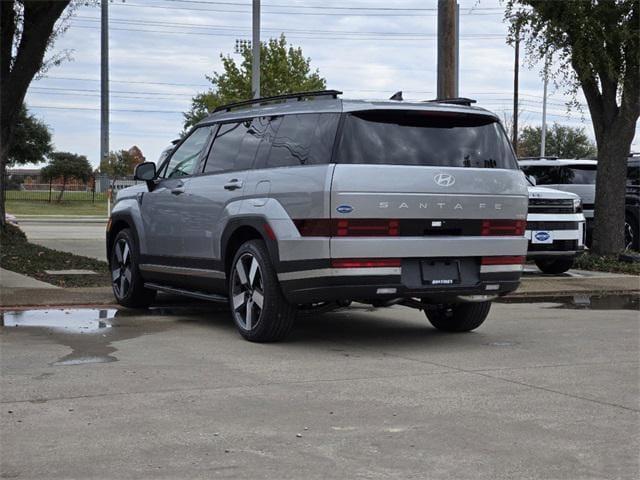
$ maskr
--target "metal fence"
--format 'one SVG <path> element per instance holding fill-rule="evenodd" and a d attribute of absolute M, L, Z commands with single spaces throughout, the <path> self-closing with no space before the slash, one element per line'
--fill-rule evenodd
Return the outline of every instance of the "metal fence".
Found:
<path fill-rule="evenodd" d="M 39 172 L 14 172 L 8 171 L 4 179 L 4 190 L 5 201 L 26 201 L 58 202 L 81 201 L 94 203 L 107 200 L 107 191 L 96 190 L 96 177 L 92 176 L 86 182 L 78 179 L 69 179 L 64 182 L 62 178 L 56 179 L 44 179 Z"/>

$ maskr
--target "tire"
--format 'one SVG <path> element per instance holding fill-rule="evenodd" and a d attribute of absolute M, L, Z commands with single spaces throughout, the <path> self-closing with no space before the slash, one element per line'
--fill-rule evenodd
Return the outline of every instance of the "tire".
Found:
<path fill-rule="evenodd" d="M 475 329 L 482 325 L 489 313 L 491 306 L 491 302 L 479 302 L 477 303 L 463 303 L 439 306 L 435 309 L 425 310 L 425 314 L 430 323 L 438 330 L 449 332 L 467 332 Z"/>
<path fill-rule="evenodd" d="M 283 295 L 267 250 L 265 244 L 259 240 L 252 240 L 241 245 L 234 257 L 231 267 L 229 278 L 229 297 L 230 307 L 234 321 L 239 332 L 246 340 L 254 342 L 274 342 L 284 339 L 292 328 L 296 314 L 295 306 L 286 301 Z"/>
<path fill-rule="evenodd" d="M 112 277 L 112 287 L 114 295 L 119 304 L 131 308 L 147 308 L 152 304 L 156 296 L 156 291 L 144 287 L 144 282 L 140 273 L 138 260 L 139 256 L 138 249 L 133 235 L 130 229 L 123 229 L 117 234 L 113 244 L 109 265 Z"/>
<path fill-rule="evenodd" d="M 630 215 L 626 215 L 625 220 L 625 233 L 624 231 L 625 250 L 633 249 L 634 250 L 640 250 L 640 227 L 635 219 Z"/>
<path fill-rule="evenodd" d="M 548 258 L 536 259 L 535 262 L 538 267 L 543 273 L 548 274 L 560 274 L 565 272 L 572 268 L 574 261 L 572 257 L 561 257 L 557 258 Z"/>

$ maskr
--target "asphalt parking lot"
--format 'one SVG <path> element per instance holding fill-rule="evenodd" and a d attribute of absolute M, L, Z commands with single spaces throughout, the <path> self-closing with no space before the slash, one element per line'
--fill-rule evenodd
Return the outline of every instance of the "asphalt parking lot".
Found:
<path fill-rule="evenodd" d="M 640 472 L 639 338 L 640 327 L 637 298 L 615 298 L 591 303 L 593 309 L 567 308 L 561 303 L 496 304 L 488 321 L 476 333 L 443 335 L 430 327 L 422 313 L 401 307 L 375 310 L 361 307 L 300 320 L 289 342 L 276 344 L 252 344 L 239 339 L 225 311 L 213 307 L 156 309 L 149 313 L 83 310 L 13 314 L 5 312 L 0 333 L 2 454 L 0 473 L 2 478 L 387 478 L 511 479 L 516 478 L 639 478 Z"/>

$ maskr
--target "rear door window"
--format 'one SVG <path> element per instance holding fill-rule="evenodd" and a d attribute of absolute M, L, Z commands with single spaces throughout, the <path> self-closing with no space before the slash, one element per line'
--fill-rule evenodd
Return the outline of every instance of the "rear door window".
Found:
<path fill-rule="evenodd" d="M 268 120 L 265 116 L 236 122 L 221 124 L 209 153 L 204 170 L 205 173 L 218 173 L 222 172 L 244 170 L 252 168 L 258 149 L 267 129 Z"/>
<path fill-rule="evenodd" d="M 534 177 L 538 185 L 572 184 L 581 185 L 595 185 L 596 181 L 596 165 L 574 165 L 570 166 L 564 165 L 560 166 L 525 166 L 522 168 L 525 173 Z"/>
<path fill-rule="evenodd" d="M 501 125 L 492 117 L 482 115 L 427 111 L 372 110 L 374 111 L 356 112 L 346 115 L 338 149 L 337 163 L 358 164 L 380 164 L 517 169 L 517 163 L 509 142 Z"/>
<path fill-rule="evenodd" d="M 292 166 L 325 164 L 330 162 L 339 118 L 339 114 L 318 113 L 320 114 L 295 114 L 272 118 L 273 124 L 279 124 L 266 162 L 266 167 L 270 168 Z"/>

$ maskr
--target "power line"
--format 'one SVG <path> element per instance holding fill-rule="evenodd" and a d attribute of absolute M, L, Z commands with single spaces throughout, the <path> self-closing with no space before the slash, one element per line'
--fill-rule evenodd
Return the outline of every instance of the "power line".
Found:
<path fill-rule="evenodd" d="M 285 4 L 262 4 L 266 8 L 278 8 L 324 10 L 360 11 L 405 11 L 409 12 L 418 11 L 422 11 L 437 12 L 437 8 L 433 7 L 426 8 L 422 7 L 369 7 L 365 6 L 359 7 L 330 6 L 325 4 L 316 6 L 307 5 Z M 212 5 L 217 5 L 236 6 L 249 7 L 250 3 L 228 2 L 197 0 L 163 0 L 167 2 Z M 498 11 L 498 13 L 503 13 L 505 9 L 502 7 L 472 7 L 469 11 Z"/>
<path fill-rule="evenodd" d="M 278 11 L 263 11 L 262 14 L 273 15 L 291 15 L 314 16 L 335 16 L 346 17 L 350 16 L 367 17 L 435 17 L 437 13 L 404 13 L 394 13 L 390 12 L 380 13 L 354 13 L 312 12 Z M 132 4 L 133 3 L 114 3 L 113 6 L 121 6 L 141 8 L 149 8 L 171 10 L 209 12 L 236 13 L 249 14 L 251 10 L 234 10 L 211 8 L 175 7 L 160 5 L 150 5 Z M 502 12 L 488 12 L 476 14 L 470 13 L 460 13 L 467 15 L 501 15 L 504 13 Z M 297 8 L 290 4 L 289 8 Z"/>
<path fill-rule="evenodd" d="M 42 87 L 34 86 L 29 88 L 30 93 L 35 89 L 37 91 L 32 93 L 44 93 L 39 90 L 51 91 L 49 93 L 83 92 L 99 92 L 99 89 L 63 88 L 65 87 Z M 181 97 L 188 96 L 192 96 L 192 93 L 180 93 L 158 92 L 137 91 L 123 90 L 110 90 L 110 93 L 123 94 L 135 94 L 157 96 L 177 96 Z"/>
<path fill-rule="evenodd" d="M 370 41 L 374 40 L 399 41 L 436 40 L 436 35 L 428 35 L 400 38 L 376 37 L 351 37 L 329 36 L 316 36 L 292 35 L 288 38 L 300 39 L 319 40 L 357 40 Z M 238 36 L 233 34 L 206 32 L 178 31 L 164 31 L 160 30 L 121 28 L 111 27 L 109 31 L 124 31 L 140 33 L 179 34 L 177 35 L 215 36 L 231 38 L 235 38 Z M 504 35 L 488 34 L 474 34 L 460 37 L 464 40 L 480 40 L 478 39 L 489 40 L 504 39 Z M 75 28 L 97 29 L 99 27 L 87 25 L 77 25 L 76 23 Z"/>
<path fill-rule="evenodd" d="M 138 25 L 161 26 L 199 28 L 214 29 L 216 30 L 247 31 L 251 28 L 244 26 L 216 25 L 208 24 L 200 24 L 173 22 L 121 19 L 110 19 L 110 23 L 117 23 L 125 25 Z M 380 31 L 330 30 L 304 29 L 297 29 L 287 28 L 285 32 L 309 34 L 313 34 L 317 33 L 324 34 L 357 35 L 380 35 L 403 36 L 419 36 L 428 35 L 432 36 L 435 34 L 427 34 L 423 32 L 402 32 Z M 79 16 L 73 18 L 78 20 L 96 22 L 100 20 L 95 17 Z M 283 32 L 282 28 L 262 28 L 262 31 Z M 488 34 L 504 37 L 502 33 Z M 487 32 L 479 34 L 469 34 L 472 35 L 487 35 Z M 469 36 L 464 34 L 461 36 Z"/>
<path fill-rule="evenodd" d="M 180 86 L 211 87 L 210 84 L 179 83 L 159 82 L 150 81 L 146 81 L 118 80 L 110 79 L 111 84 L 112 83 L 139 84 L 153 85 L 172 86 Z M 50 79 L 52 80 L 75 81 L 84 81 L 99 82 L 100 80 L 96 78 L 63 77 L 57 76 L 46 76 L 39 79 L 40 80 Z"/>
<path fill-rule="evenodd" d="M 334 10 L 351 10 L 374 11 L 437 11 L 437 8 L 433 7 L 428 8 L 398 7 L 351 7 L 323 5 L 319 6 L 304 5 L 286 4 L 263 4 L 263 7 L 284 8 Z M 199 0 L 163 0 L 168 2 L 197 4 L 218 5 L 223 5 L 244 6 L 249 7 L 251 3 L 237 2 L 228 2 Z M 478 7 L 477 10 L 499 10 L 504 11 L 504 8 L 498 7 Z"/>
<path fill-rule="evenodd" d="M 80 107 L 62 106 L 40 105 L 29 105 L 30 108 L 43 109 L 66 110 L 98 111 L 100 111 L 100 108 L 90 107 Z M 183 111 L 161 110 L 135 109 L 110 109 L 111 112 L 143 113 L 149 113 L 172 114 L 183 114 Z"/>

